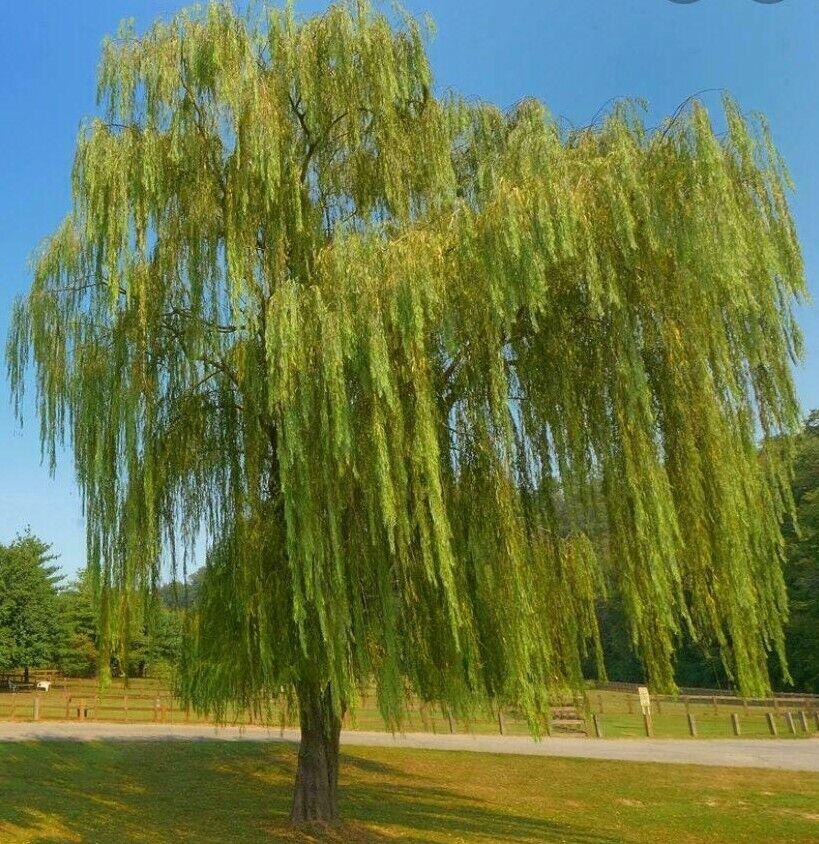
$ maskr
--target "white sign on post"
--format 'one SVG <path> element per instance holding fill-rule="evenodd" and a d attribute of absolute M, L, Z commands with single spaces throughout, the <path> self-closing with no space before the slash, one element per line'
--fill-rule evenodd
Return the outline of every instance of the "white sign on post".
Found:
<path fill-rule="evenodd" d="M 639 686 L 637 690 L 642 711 L 644 715 L 651 715 L 651 702 L 648 688 L 644 686 Z"/>

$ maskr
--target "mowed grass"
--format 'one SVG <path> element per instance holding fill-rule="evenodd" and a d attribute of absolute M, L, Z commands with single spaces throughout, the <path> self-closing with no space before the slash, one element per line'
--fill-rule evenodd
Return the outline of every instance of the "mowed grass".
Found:
<path fill-rule="evenodd" d="M 785 841 L 802 842 L 819 840 L 819 775 L 762 770 L 697 767 L 378 748 L 349 748 L 342 756 L 342 827 L 311 832 L 293 830 L 286 821 L 295 762 L 295 746 L 284 744 L 161 741 L 157 742 L 41 742 L 0 744 L 0 842 L 90 842 L 106 844 L 129 842 L 403 842 L 604 842 Z"/>

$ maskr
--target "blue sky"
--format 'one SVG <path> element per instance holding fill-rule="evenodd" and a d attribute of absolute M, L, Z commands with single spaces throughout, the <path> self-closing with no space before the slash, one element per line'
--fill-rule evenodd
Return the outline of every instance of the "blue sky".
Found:
<path fill-rule="evenodd" d="M 760 110 L 768 116 L 777 142 L 788 163 L 797 186 L 793 207 L 805 253 L 809 287 L 819 297 L 819 171 L 815 165 L 819 128 L 819 60 L 819 4 L 814 0 L 786 0 L 772 5 L 748 0 L 702 0 L 684 5 L 662 0 L 410 0 L 404 4 L 414 14 L 430 13 L 438 27 L 430 51 L 438 87 L 507 106 L 528 95 L 542 99 L 554 113 L 582 126 L 611 98 L 634 96 L 648 99 L 653 119 L 672 112 L 687 96 L 708 89 L 729 89 L 745 110 Z M 57 225 L 69 205 L 69 179 L 74 142 L 81 118 L 93 112 L 96 63 L 100 42 L 125 17 L 134 17 L 139 29 L 184 5 L 164 0 L 3 0 L 0 11 L 0 336 L 5 339 L 11 302 L 30 284 L 26 261 L 37 243 Z M 14 422 L 4 376 L 0 376 L 0 542 L 6 542 L 27 525 L 52 545 L 69 573 L 84 565 L 84 526 L 69 453 L 63 456 L 54 478 L 40 462 L 36 419 L 31 408 L 22 431 Z M 795 374 L 804 408 L 819 407 L 819 315 L 813 305 L 799 311 L 807 345 L 806 362 Z M 305 14 L 319 10 L 327 3 L 303 2 L 296 7 Z M 703 96 L 710 105 L 718 105 L 718 93 Z"/>

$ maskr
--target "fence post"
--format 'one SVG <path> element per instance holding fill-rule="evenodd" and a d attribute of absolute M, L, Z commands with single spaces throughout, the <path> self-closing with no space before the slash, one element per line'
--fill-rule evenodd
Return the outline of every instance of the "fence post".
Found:
<path fill-rule="evenodd" d="M 814 711 L 814 717 L 816 730 L 819 732 L 819 710 L 815 710 L 817 711 Z"/>
<path fill-rule="evenodd" d="M 689 732 L 690 736 L 696 738 L 697 736 L 697 730 L 695 718 L 693 714 L 689 711 L 687 714 L 687 719 Z"/>
<path fill-rule="evenodd" d="M 653 727 L 651 715 L 648 713 L 644 713 L 643 716 L 645 734 L 648 738 L 653 736 Z"/>
<path fill-rule="evenodd" d="M 452 715 L 451 709 L 447 705 L 447 716 L 450 734 L 454 734 L 455 730 Z"/>
<path fill-rule="evenodd" d="M 629 715 L 633 714 L 633 701 L 631 695 L 626 696 L 628 712 Z"/>
<path fill-rule="evenodd" d="M 82 698 L 80 701 L 79 716 L 79 720 L 85 720 L 86 714 L 86 699 Z"/>
<path fill-rule="evenodd" d="M 126 723 L 129 719 L 128 695 L 126 693 L 123 697 L 124 722 L 125 721 Z"/>
<path fill-rule="evenodd" d="M 505 733 L 505 727 L 502 709 L 498 705 L 498 720 L 499 732 L 502 737 Z"/>
<path fill-rule="evenodd" d="M 594 728 L 596 738 L 603 738 L 602 727 L 600 721 L 599 715 L 597 713 L 593 713 L 592 717 Z"/>
<path fill-rule="evenodd" d="M 777 729 L 774 714 L 768 711 L 766 714 L 769 730 L 772 736 L 777 736 Z"/>
<path fill-rule="evenodd" d="M 733 734 L 736 736 L 740 736 L 740 728 L 739 717 L 737 713 L 733 712 L 731 714 L 731 722 L 733 730 Z"/>
<path fill-rule="evenodd" d="M 788 725 L 789 730 L 792 735 L 796 735 L 796 728 L 793 717 L 790 711 L 786 713 L 786 721 Z"/>
<path fill-rule="evenodd" d="M 33 700 L 33 720 L 36 721 L 40 720 L 40 700 L 39 696 L 35 696 Z"/>
<path fill-rule="evenodd" d="M 809 731 L 806 715 L 804 710 L 800 710 L 799 715 L 803 731 L 807 734 Z"/>

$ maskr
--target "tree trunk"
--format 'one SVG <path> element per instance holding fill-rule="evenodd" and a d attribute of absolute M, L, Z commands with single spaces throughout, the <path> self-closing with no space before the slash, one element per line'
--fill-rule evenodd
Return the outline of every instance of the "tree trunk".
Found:
<path fill-rule="evenodd" d="M 301 735 L 291 819 L 295 824 L 319 822 L 330 823 L 338 820 L 337 788 L 341 718 L 333 710 L 329 685 L 322 690 L 316 685 L 306 685 L 297 690 L 299 705 Z"/>

